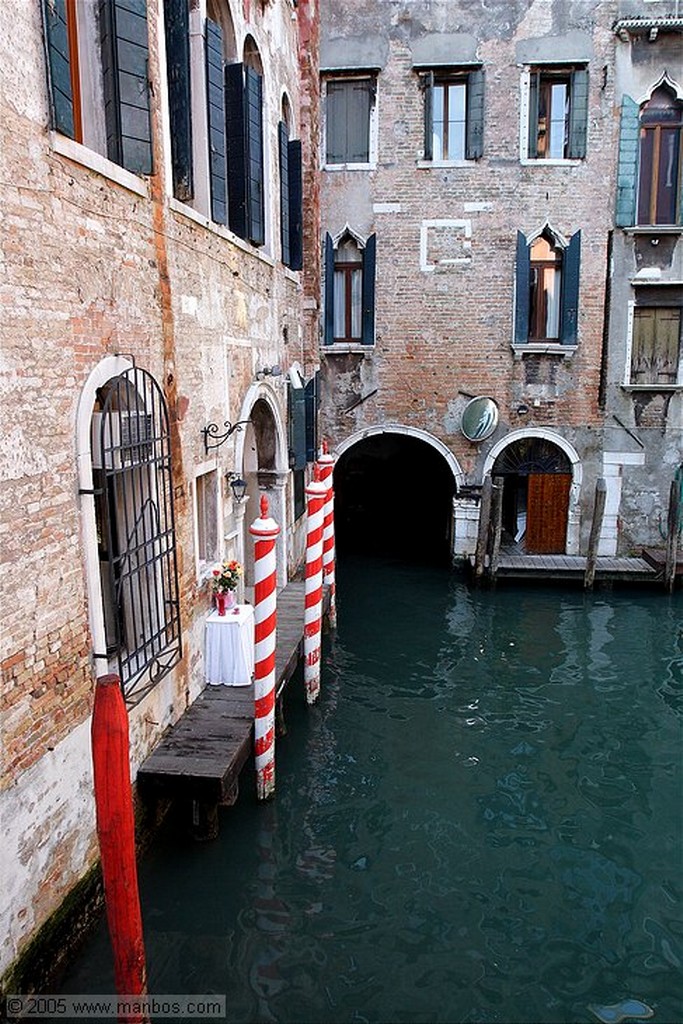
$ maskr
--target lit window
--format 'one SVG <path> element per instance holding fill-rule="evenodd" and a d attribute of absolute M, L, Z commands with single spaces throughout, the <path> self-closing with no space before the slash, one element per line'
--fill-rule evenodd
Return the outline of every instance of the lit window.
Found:
<path fill-rule="evenodd" d="M 668 87 L 662 86 L 654 92 L 650 100 L 641 108 L 640 117 L 639 175 L 637 224 L 676 224 L 679 211 L 679 202 L 682 136 L 683 132 L 683 106 Z"/>
<path fill-rule="evenodd" d="M 425 160 L 453 162 L 479 158 L 482 154 L 484 99 L 484 74 L 480 68 L 467 73 L 449 72 L 430 72 L 424 77 L 423 85 L 425 92 L 425 137 L 424 156 Z"/>
<path fill-rule="evenodd" d="M 528 158 L 546 160 L 578 159 L 586 156 L 586 143 L 588 103 L 588 71 L 584 68 L 571 69 L 547 69 L 532 71 L 529 78 L 528 123 Z"/>

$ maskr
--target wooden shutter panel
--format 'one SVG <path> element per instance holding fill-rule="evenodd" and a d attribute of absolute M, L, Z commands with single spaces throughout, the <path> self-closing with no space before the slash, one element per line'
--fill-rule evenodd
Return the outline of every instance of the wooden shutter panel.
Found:
<path fill-rule="evenodd" d="M 165 31 L 167 66 L 173 185 L 173 194 L 177 199 L 185 201 L 193 197 L 192 131 L 191 120 L 189 21 L 188 0 L 164 0 Z"/>
<path fill-rule="evenodd" d="M 467 83 L 466 159 L 479 159 L 483 154 L 484 110 L 485 74 L 483 69 L 475 69 L 469 73 Z"/>
<path fill-rule="evenodd" d="M 289 178 L 289 148 L 288 129 L 284 121 L 279 121 L 278 126 L 279 159 L 280 193 L 280 228 L 281 256 L 283 264 L 289 266 L 291 257 L 290 250 L 290 204 L 289 193 L 290 189 Z"/>
<path fill-rule="evenodd" d="M 305 469 L 306 463 L 306 412 L 305 387 L 295 388 L 290 381 L 289 390 L 289 412 L 290 466 L 294 471 Z"/>
<path fill-rule="evenodd" d="M 50 114 L 51 127 L 72 139 L 76 137 L 74 111 L 66 5 L 66 0 L 43 0 L 43 18 L 48 60 L 47 65 Z"/>
<path fill-rule="evenodd" d="M 318 396 L 319 378 L 318 370 L 305 385 L 305 412 L 306 434 L 306 462 L 313 462 L 317 459 L 318 451 L 318 435 L 317 422 L 319 402 Z"/>
<path fill-rule="evenodd" d="M 148 38 L 146 4 L 145 0 L 100 0 L 100 18 L 107 153 L 109 158 L 135 174 L 152 174 L 152 154 L 148 75 Z"/>
<path fill-rule="evenodd" d="M 324 334 L 324 344 L 332 344 L 334 340 L 334 251 L 332 239 L 329 233 L 325 234 L 325 255 L 324 259 L 325 281 Z"/>
<path fill-rule="evenodd" d="M 538 157 L 538 129 L 539 107 L 540 73 L 536 72 L 531 72 L 529 80 L 528 128 L 528 157 L 533 159 Z"/>
<path fill-rule="evenodd" d="M 433 104 L 434 74 L 431 70 L 423 77 L 424 89 L 424 160 L 433 160 Z"/>
<path fill-rule="evenodd" d="M 248 215 L 247 238 L 255 245 L 262 245 L 265 241 L 264 171 L 263 148 L 263 77 L 247 65 L 245 71 L 245 110 L 247 173 L 247 211 Z"/>
<path fill-rule="evenodd" d="M 347 92 L 348 99 L 346 125 L 347 150 L 346 161 L 353 163 L 367 163 L 369 159 L 369 134 L 371 102 L 374 96 L 373 83 L 368 80 L 358 80 L 350 82 Z"/>
<path fill-rule="evenodd" d="M 223 73 L 223 35 L 221 26 L 206 18 L 205 29 L 205 52 L 207 91 L 209 168 L 211 199 L 211 216 L 214 223 L 227 224 L 227 185 L 226 162 L 225 113 Z"/>
<path fill-rule="evenodd" d="M 636 210 L 637 175 L 639 136 L 639 109 L 637 104 L 628 94 L 622 97 L 617 177 L 616 213 L 615 219 L 617 226 L 631 226 L 635 224 Z"/>
<path fill-rule="evenodd" d="M 292 270 L 301 270 L 303 265 L 303 230 L 302 187 L 302 145 L 300 140 L 291 140 L 288 145 L 289 153 L 289 217 L 290 239 L 290 261 L 289 265 Z"/>
<path fill-rule="evenodd" d="M 582 68 L 573 71 L 571 79 L 570 117 L 569 129 L 568 157 L 572 159 L 581 159 L 586 157 L 588 113 L 588 69 Z"/>
<path fill-rule="evenodd" d="M 372 234 L 368 239 L 363 254 L 362 287 L 362 344 L 374 344 L 375 314 L 375 283 L 376 261 L 376 235 Z"/>
<path fill-rule="evenodd" d="M 525 235 L 518 230 L 517 237 L 515 283 L 515 325 L 514 338 L 515 344 L 527 344 L 529 336 L 529 299 L 530 277 L 530 256 L 529 247 Z"/>
<path fill-rule="evenodd" d="M 581 231 L 577 231 L 571 238 L 568 246 L 564 253 L 563 264 L 563 274 L 561 324 L 561 343 L 569 345 L 576 345 L 578 338 L 578 313 L 580 266 Z"/>
<path fill-rule="evenodd" d="M 244 80 L 244 67 L 241 62 L 225 65 L 224 71 L 227 156 L 227 163 L 229 179 L 228 206 L 228 220 L 230 229 L 243 239 L 247 238 L 247 200 L 248 189 L 246 144 L 247 138 Z"/>
<path fill-rule="evenodd" d="M 341 163 L 346 161 L 346 136 L 345 131 L 347 116 L 347 101 L 346 82 L 328 81 L 326 91 L 326 116 L 325 121 L 326 143 L 326 163 Z"/>

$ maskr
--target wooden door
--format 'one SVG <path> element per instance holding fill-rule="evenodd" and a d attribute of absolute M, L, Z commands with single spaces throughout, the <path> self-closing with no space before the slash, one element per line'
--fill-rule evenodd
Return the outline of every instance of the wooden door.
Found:
<path fill-rule="evenodd" d="M 530 474 L 528 480 L 528 493 L 527 526 L 525 540 L 526 551 L 530 553 L 549 554 L 565 552 L 568 514 L 569 493 L 572 479 L 571 474 Z"/>

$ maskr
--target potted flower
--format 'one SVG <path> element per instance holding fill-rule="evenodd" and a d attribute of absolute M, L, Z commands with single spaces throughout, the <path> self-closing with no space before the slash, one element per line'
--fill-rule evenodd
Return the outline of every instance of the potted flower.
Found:
<path fill-rule="evenodd" d="M 218 615 L 225 615 L 226 609 L 234 607 L 236 603 L 235 590 L 243 573 L 243 568 L 239 562 L 234 560 L 223 560 L 220 566 L 213 569 L 212 589 L 214 594 Z"/>

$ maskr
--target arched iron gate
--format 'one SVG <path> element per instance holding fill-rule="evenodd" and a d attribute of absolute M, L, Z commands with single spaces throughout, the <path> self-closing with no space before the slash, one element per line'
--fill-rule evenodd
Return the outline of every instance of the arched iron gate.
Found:
<path fill-rule="evenodd" d="M 100 410 L 93 417 L 93 463 L 101 573 L 108 655 L 117 659 L 122 688 L 127 704 L 136 705 L 180 660 L 182 653 L 169 426 L 166 401 L 155 379 L 146 371 L 134 366 L 109 382 L 100 393 Z"/>

